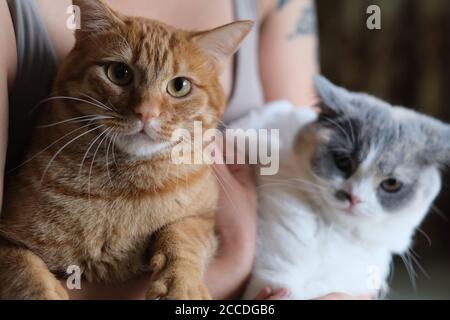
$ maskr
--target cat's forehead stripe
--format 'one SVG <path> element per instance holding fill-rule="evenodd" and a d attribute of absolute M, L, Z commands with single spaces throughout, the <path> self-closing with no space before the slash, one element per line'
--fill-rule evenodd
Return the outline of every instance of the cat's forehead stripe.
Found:
<path fill-rule="evenodd" d="M 174 40 L 170 40 L 174 37 L 172 33 L 165 29 L 161 26 L 155 25 L 150 26 L 144 23 L 142 23 L 140 31 L 136 38 L 138 39 L 138 44 L 135 49 L 134 54 L 134 59 L 142 61 L 142 65 L 146 66 L 152 75 L 153 81 L 158 77 L 158 73 L 162 71 L 166 67 L 170 52 L 170 43 Z"/>

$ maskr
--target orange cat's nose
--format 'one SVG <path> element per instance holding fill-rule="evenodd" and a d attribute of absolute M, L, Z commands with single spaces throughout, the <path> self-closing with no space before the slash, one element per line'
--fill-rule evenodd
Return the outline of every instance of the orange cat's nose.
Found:
<path fill-rule="evenodd" d="M 159 107 L 147 104 L 142 104 L 135 108 L 134 107 L 134 112 L 138 115 L 139 115 L 142 121 L 147 122 L 155 118 L 159 117 L 160 113 L 160 111 Z"/>

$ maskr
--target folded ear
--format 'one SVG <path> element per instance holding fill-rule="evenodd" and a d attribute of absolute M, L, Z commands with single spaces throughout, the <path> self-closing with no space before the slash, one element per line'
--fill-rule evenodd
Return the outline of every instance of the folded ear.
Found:
<path fill-rule="evenodd" d="M 80 21 L 81 24 L 79 29 L 77 29 L 75 35 L 77 39 L 81 38 L 92 33 L 104 31 L 112 28 L 124 22 L 120 19 L 120 14 L 117 13 L 108 6 L 101 0 L 73 0 L 73 5 L 79 7 Z"/>
<path fill-rule="evenodd" d="M 437 162 L 442 165 L 446 166 L 450 166 L 450 126 L 446 124 L 444 124 L 441 130 L 441 136 L 437 145 L 434 146 L 434 153 L 437 157 Z M 434 155 L 430 152 L 430 156 Z"/>
<path fill-rule="evenodd" d="M 254 23 L 251 21 L 238 21 L 214 29 L 194 34 L 193 39 L 204 51 L 214 57 L 221 65 L 237 51 L 245 37 L 246 37 L 251 30 Z"/>
<path fill-rule="evenodd" d="M 351 101 L 351 93 L 345 89 L 337 86 L 332 83 L 324 77 L 317 74 L 314 78 L 314 82 L 317 93 L 321 101 L 320 107 L 321 109 L 321 114 L 329 116 L 345 113 L 349 110 Z"/>
<path fill-rule="evenodd" d="M 407 134 L 409 138 L 413 140 L 422 150 L 420 153 L 421 159 L 424 164 L 450 166 L 450 125 L 447 124 L 437 119 L 412 111 L 408 110 L 408 113 L 403 113 L 402 116 L 411 126 Z"/>

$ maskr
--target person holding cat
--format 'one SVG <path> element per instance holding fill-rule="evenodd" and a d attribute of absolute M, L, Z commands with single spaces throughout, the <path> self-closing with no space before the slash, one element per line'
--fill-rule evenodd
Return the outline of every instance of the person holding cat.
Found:
<path fill-rule="evenodd" d="M 236 56 L 224 65 L 224 71 L 220 81 L 228 102 L 223 122 L 230 122 L 244 115 L 251 109 L 263 106 L 265 102 L 283 98 L 289 100 L 296 105 L 314 105 L 316 100 L 311 77 L 318 72 L 317 53 L 317 34 L 313 0 L 225 0 L 211 1 L 205 0 L 187 1 L 167 0 L 163 3 L 159 0 L 135 0 L 131 1 L 105 0 L 106 4 L 123 14 L 154 19 L 185 30 L 205 30 L 237 20 L 254 20 L 255 25 Z M 31 122 L 27 117 L 32 107 L 50 94 L 50 86 L 59 62 L 67 56 L 75 41 L 72 30 L 67 27 L 68 9 L 72 4 L 72 0 L 65 0 L 56 2 L 48 0 L 10 0 L 0 3 L 0 25 L 2 29 L 0 53 L 0 165 L 7 170 L 14 168 L 21 163 L 23 147 L 29 137 Z M 220 238 L 218 253 L 208 267 L 205 277 L 206 284 L 213 298 L 222 299 L 239 297 L 250 273 L 255 251 L 256 223 L 256 199 L 254 185 L 250 171 L 245 167 L 216 166 L 217 171 L 227 190 L 220 193 L 220 203 L 217 215 L 217 232 Z M 119 286 L 82 283 L 82 290 L 68 291 L 70 298 L 78 299 L 101 298 L 143 298 L 149 278 L 142 276 L 124 282 Z M 288 293 L 284 290 L 273 292 L 266 287 L 257 298 L 284 298 Z M 345 298 L 341 295 L 331 295 L 324 298 Z M 0 193 L 3 188 L 3 175 L 0 180 Z M 112 76 L 118 75 L 115 68 Z M 79 68 L 75 62 L 73 68 Z M 119 73 L 123 76 L 123 68 Z"/>

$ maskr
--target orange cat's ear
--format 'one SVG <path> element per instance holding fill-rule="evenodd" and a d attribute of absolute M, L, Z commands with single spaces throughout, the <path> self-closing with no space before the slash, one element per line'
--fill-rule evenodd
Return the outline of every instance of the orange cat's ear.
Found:
<path fill-rule="evenodd" d="M 76 31 L 75 35 L 77 39 L 82 38 L 82 37 L 91 33 L 99 32 L 110 29 L 114 27 L 123 23 L 123 22 L 120 18 L 119 14 L 114 11 L 101 0 L 73 0 L 73 5 L 79 7 L 80 19 L 81 24 Z"/>
<path fill-rule="evenodd" d="M 238 49 L 243 40 L 251 30 L 254 23 L 251 21 L 238 21 L 210 30 L 195 34 L 193 38 L 202 49 L 209 54 L 211 54 L 219 63 L 223 63 L 235 53 Z"/>

